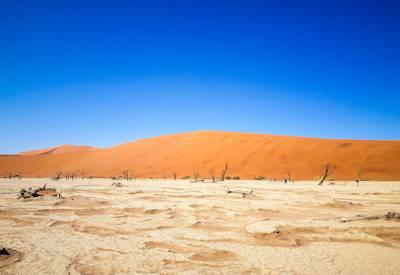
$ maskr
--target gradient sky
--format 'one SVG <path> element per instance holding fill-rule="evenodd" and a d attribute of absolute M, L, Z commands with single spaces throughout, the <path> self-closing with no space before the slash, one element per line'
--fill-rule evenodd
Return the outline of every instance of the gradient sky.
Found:
<path fill-rule="evenodd" d="M 248 1 L 70 1 L 13 0 L 0 2 L 0 153 L 14 153 L 20 151 L 63 144 L 85 144 L 99 146 L 109 146 L 155 135 L 205 129 L 319 137 L 366 139 L 400 139 L 400 1 Z"/>

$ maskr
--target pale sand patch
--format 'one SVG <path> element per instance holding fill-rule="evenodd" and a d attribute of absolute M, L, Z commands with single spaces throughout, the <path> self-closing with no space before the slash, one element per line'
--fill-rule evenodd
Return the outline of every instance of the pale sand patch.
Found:
<path fill-rule="evenodd" d="M 177 273 L 196 274 L 338 274 L 400 274 L 400 221 L 383 219 L 363 220 L 351 219 L 358 216 L 383 215 L 390 211 L 400 213 L 400 182 L 373 182 L 363 183 L 359 186 L 339 182 L 333 186 L 317 186 L 315 182 L 303 182 L 287 185 L 280 183 L 245 181 L 227 181 L 223 183 L 190 183 L 186 181 L 135 180 L 123 183 L 125 188 L 114 188 L 111 180 L 80 180 L 65 182 L 54 182 L 41 179 L 24 179 L 20 181 L 0 180 L 0 245 L 17 251 L 12 258 L 0 258 L 0 274 L 117 274 L 150 273 L 173 274 Z M 46 181 L 48 187 L 60 190 L 66 199 L 62 200 L 52 197 L 43 197 L 28 200 L 16 199 L 19 188 L 42 186 Z M 244 198 L 226 193 L 227 188 L 242 190 L 254 190 L 255 196 Z M 342 217 L 350 221 L 344 223 Z"/>

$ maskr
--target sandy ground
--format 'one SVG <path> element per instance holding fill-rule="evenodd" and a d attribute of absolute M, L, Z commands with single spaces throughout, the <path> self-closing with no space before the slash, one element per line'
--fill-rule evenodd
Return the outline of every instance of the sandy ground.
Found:
<path fill-rule="evenodd" d="M 342 218 L 350 218 L 359 215 L 383 215 L 390 211 L 400 212 L 400 182 L 374 182 L 362 183 L 358 188 L 354 183 L 338 182 L 334 185 L 317 186 L 315 182 L 302 182 L 285 185 L 281 182 L 229 181 L 222 183 L 190 183 L 186 181 L 145 180 L 121 181 L 124 187 L 113 187 L 110 180 L 81 180 L 56 182 L 42 179 L 25 179 L 21 180 L 0 180 L 0 246 L 15 249 L 12 257 L 0 256 L 0 274 L 126 274 L 139 273 L 236 274 L 400 274 L 400 221 L 379 219 L 343 222 Z M 44 183 L 60 190 L 65 198 L 46 197 L 16 200 L 20 187 L 38 187 Z M 254 196 L 243 198 L 241 194 L 226 194 L 228 188 L 232 190 L 254 191 Z"/>

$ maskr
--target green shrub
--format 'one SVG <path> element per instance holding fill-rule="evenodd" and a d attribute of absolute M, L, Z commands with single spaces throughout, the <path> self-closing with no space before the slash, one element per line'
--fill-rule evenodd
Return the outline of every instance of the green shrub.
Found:
<path fill-rule="evenodd" d="M 191 178 L 190 176 L 185 176 L 181 179 L 187 180 Z"/>
<path fill-rule="evenodd" d="M 263 180 L 267 179 L 263 176 L 258 176 L 253 179 L 257 180 Z"/>

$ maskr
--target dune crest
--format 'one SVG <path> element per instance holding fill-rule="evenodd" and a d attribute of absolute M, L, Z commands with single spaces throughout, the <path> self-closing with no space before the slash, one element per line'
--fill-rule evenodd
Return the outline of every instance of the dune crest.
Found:
<path fill-rule="evenodd" d="M 59 169 L 66 173 L 74 173 L 78 176 L 112 177 L 122 175 L 124 171 L 129 171 L 130 176 L 142 178 L 172 178 L 175 171 L 178 178 L 190 176 L 195 172 L 202 178 L 210 178 L 210 170 L 214 169 L 215 175 L 219 176 L 221 170 L 228 164 L 228 176 L 232 177 L 237 176 L 243 179 L 252 179 L 258 176 L 263 176 L 270 179 L 281 179 L 288 177 L 289 171 L 293 180 L 314 180 L 321 176 L 325 165 L 329 163 L 337 167 L 331 178 L 338 180 L 353 180 L 358 176 L 365 180 L 400 180 L 400 141 L 344 140 L 311 138 L 213 131 L 198 131 L 193 132 L 162 136 L 139 140 L 113 147 L 102 149 L 86 146 L 63 146 L 27 152 L 19 155 L 0 156 L 0 176 L 5 176 L 11 173 L 21 173 L 23 177 L 45 177 L 54 176 L 55 171 Z"/>
<path fill-rule="evenodd" d="M 85 146 L 71 145 L 65 144 L 67 145 L 64 145 L 53 147 L 42 149 L 35 150 L 22 152 L 18 153 L 18 155 L 23 155 L 27 156 L 32 155 L 56 154 L 70 153 L 74 153 L 88 151 L 96 150 L 98 148 L 90 146 Z"/>

